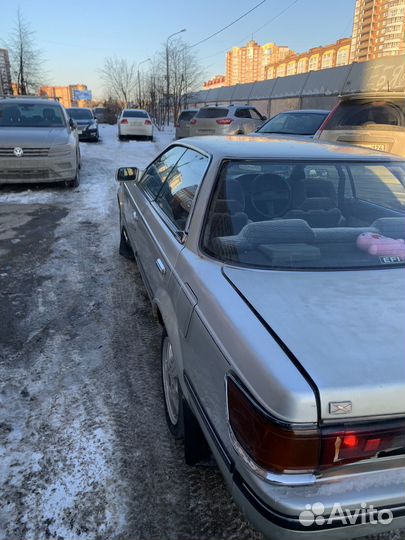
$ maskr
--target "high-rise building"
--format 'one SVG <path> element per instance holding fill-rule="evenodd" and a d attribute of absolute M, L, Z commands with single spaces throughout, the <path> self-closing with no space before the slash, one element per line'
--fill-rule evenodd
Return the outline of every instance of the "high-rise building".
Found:
<path fill-rule="evenodd" d="M 76 85 L 62 86 L 44 86 L 40 88 L 39 94 L 42 96 L 46 96 L 52 99 L 57 99 L 61 102 L 63 106 L 67 108 L 74 107 L 88 107 L 88 101 L 78 101 L 74 100 L 74 90 L 78 90 L 82 91 L 87 90 L 87 85 L 77 84 Z"/>
<path fill-rule="evenodd" d="M 365 61 L 387 56 L 400 54 L 405 52 L 405 0 L 356 0 L 355 14 L 354 18 L 352 38 L 351 61 Z"/>
<path fill-rule="evenodd" d="M 0 95 L 12 95 L 13 92 L 12 87 L 11 74 L 9 56 L 7 49 L 0 49 Z"/>
<path fill-rule="evenodd" d="M 227 86 L 242 83 L 249 83 L 266 79 L 266 72 L 269 66 L 281 61 L 294 52 L 286 46 L 278 46 L 274 43 L 268 43 L 264 45 L 260 45 L 252 39 L 243 47 L 235 47 L 227 53 L 226 72 L 226 79 L 225 81 Z"/>

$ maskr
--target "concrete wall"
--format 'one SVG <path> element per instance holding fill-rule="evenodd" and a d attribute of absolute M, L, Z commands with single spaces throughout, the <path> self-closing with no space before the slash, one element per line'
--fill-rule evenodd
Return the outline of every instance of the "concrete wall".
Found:
<path fill-rule="evenodd" d="M 342 94 L 374 92 L 401 92 L 405 95 L 405 55 L 393 57 L 388 57 L 368 62 L 360 63 L 286 77 L 252 83 L 197 92 L 187 97 L 187 106 L 200 107 L 207 105 L 227 105 L 232 103 L 249 104 L 256 107 L 261 113 L 269 117 L 284 111 L 296 109 L 310 108 L 317 109 L 332 109 Z"/>

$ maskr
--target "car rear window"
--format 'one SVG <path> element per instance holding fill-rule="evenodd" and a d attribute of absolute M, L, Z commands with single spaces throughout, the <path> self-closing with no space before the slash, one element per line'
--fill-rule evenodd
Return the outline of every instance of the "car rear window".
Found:
<path fill-rule="evenodd" d="M 205 108 L 200 110 L 196 116 L 199 118 L 206 118 L 208 119 L 213 118 L 217 118 L 226 117 L 228 114 L 228 109 L 226 108 L 220 108 L 214 107 L 216 108 Z"/>
<path fill-rule="evenodd" d="M 324 113 L 281 113 L 271 119 L 257 131 L 260 133 L 275 133 L 288 134 L 313 135 L 317 131 L 327 115 Z"/>
<path fill-rule="evenodd" d="M 144 111 L 130 110 L 124 111 L 123 116 L 123 117 L 128 118 L 148 118 L 148 114 Z"/>
<path fill-rule="evenodd" d="M 179 119 L 179 121 L 188 121 L 192 119 L 196 114 L 196 111 L 184 111 L 180 114 Z"/>
<path fill-rule="evenodd" d="M 386 126 L 392 128 L 405 128 L 405 100 L 381 101 L 372 101 L 354 100 L 352 101 L 343 101 L 338 107 L 328 123 L 325 129 L 332 130 L 353 128 L 370 129 L 379 129 Z"/>

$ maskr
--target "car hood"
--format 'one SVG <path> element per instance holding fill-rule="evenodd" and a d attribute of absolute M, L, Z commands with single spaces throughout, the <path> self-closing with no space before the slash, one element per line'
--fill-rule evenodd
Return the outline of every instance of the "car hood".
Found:
<path fill-rule="evenodd" d="M 66 128 L 0 128 L 0 146 L 21 146 L 44 147 L 49 147 L 55 144 L 67 144 L 69 141 L 69 135 Z"/>
<path fill-rule="evenodd" d="M 351 412 L 340 414 L 340 418 L 401 414 L 405 411 L 405 371 L 404 367 L 405 349 L 405 282 L 403 269 L 390 269 L 329 272 L 267 271 L 224 267 L 224 274 L 260 317 L 277 335 L 301 365 L 318 388 L 320 399 L 320 414 L 323 419 L 339 419 L 329 411 L 334 408 L 330 403 L 350 401 L 352 405 Z"/>
<path fill-rule="evenodd" d="M 96 119 L 81 119 L 79 120 L 75 120 L 76 124 L 80 126 L 85 126 L 89 125 L 93 123 L 96 123 Z"/>

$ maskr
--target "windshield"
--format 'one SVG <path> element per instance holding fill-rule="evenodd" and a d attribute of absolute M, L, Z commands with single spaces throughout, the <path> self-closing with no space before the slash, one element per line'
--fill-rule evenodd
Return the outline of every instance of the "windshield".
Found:
<path fill-rule="evenodd" d="M 262 268 L 309 269 L 379 268 L 402 265 L 405 261 L 405 189 L 405 162 L 343 162 L 339 161 L 313 162 L 228 161 L 223 165 L 207 218 L 203 241 L 205 251 L 221 261 Z"/>
<path fill-rule="evenodd" d="M 70 117 L 76 120 L 91 120 L 93 119 L 93 115 L 91 111 L 87 109 L 75 108 L 68 108 L 67 111 Z"/>
<path fill-rule="evenodd" d="M 271 119 L 257 131 L 260 133 L 272 133 L 287 134 L 310 135 L 314 135 L 328 115 L 324 113 L 282 113 Z"/>
<path fill-rule="evenodd" d="M 0 127 L 64 127 L 65 123 L 64 116 L 61 107 L 57 105 L 40 103 L 36 104 L 28 103 L 0 103 Z"/>

